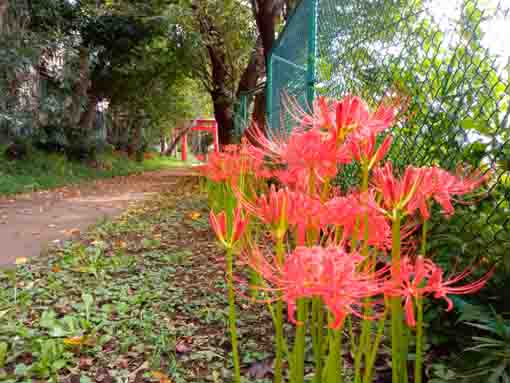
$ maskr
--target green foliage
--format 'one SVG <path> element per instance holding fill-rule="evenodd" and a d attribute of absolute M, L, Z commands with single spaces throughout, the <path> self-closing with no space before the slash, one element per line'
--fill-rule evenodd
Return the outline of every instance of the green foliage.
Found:
<path fill-rule="evenodd" d="M 430 371 L 431 377 L 430 382 L 441 383 L 452 381 L 458 381 L 464 383 L 473 383 L 483 381 L 491 383 L 506 383 L 510 381 L 510 321 L 492 309 L 474 305 L 465 305 L 458 323 L 469 326 L 463 331 L 472 335 L 461 342 L 464 346 L 463 350 L 456 356 L 452 354 L 448 365 L 444 362 L 432 364 Z"/>
<path fill-rule="evenodd" d="M 184 53 L 189 51 L 189 46 L 184 46 L 182 37 L 175 27 L 175 17 L 168 9 L 169 3 L 158 1 L 129 3 L 84 1 L 15 0 L 9 2 L 8 20 L 13 21 L 0 42 L 3 54 L 0 58 L 1 69 L 0 84 L 0 129 L 12 137 L 29 137 L 35 142 L 53 151 L 66 150 L 68 155 L 77 159 L 92 159 L 105 143 L 105 136 L 113 130 L 100 123 L 98 127 L 91 126 L 86 117 L 88 109 L 94 108 L 98 101 L 107 101 L 111 109 L 120 110 L 129 117 L 130 124 L 123 126 L 129 146 L 141 147 L 137 134 L 133 134 L 140 114 L 149 122 L 143 129 L 145 137 L 152 143 L 160 136 L 168 135 L 170 128 L 177 119 L 195 117 L 208 111 L 208 100 L 203 97 L 203 89 L 183 76 L 190 73 Z M 32 87 L 32 92 L 20 91 L 26 86 Z"/>
<path fill-rule="evenodd" d="M 4 150 L 0 150 L 0 176 L 2 180 L 0 187 L 0 194 L 12 194 L 52 188 L 99 178 L 107 178 L 126 175 L 151 170 L 156 170 L 183 165 L 180 161 L 167 157 L 156 156 L 141 163 L 128 159 L 124 156 L 109 154 L 100 155 L 96 161 L 100 168 L 94 167 L 80 161 L 69 161 L 65 155 L 56 153 L 50 154 L 35 150 L 26 159 L 10 161 L 3 156 Z"/>

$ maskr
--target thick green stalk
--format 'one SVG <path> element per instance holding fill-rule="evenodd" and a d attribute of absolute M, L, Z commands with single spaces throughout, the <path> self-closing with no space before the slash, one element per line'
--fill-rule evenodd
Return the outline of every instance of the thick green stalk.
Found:
<path fill-rule="evenodd" d="M 361 369 L 362 359 L 364 355 L 368 356 L 369 352 L 370 330 L 370 321 L 366 319 L 363 319 L 359 343 L 355 357 L 354 369 L 355 373 L 355 383 L 361 383 Z M 369 238 L 369 225 L 368 210 L 367 208 L 363 216 L 363 240 L 361 254 L 364 258 L 368 262 L 369 252 L 369 246 L 368 242 Z M 369 172 L 368 163 L 362 165 L 362 179 L 361 192 L 364 193 L 368 191 L 368 180 Z M 368 206 L 368 200 L 366 195 L 363 195 L 364 200 L 362 202 L 366 209 Z M 371 314 L 368 303 L 364 311 L 367 316 Z M 364 302 L 369 303 L 368 299 Z"/>
<path fill-rule="evenodd" d="M 341 358 L 342 338 L 342 327 L 338 329 L 332 330 L 332 336 L 330 336 L 330 348 L 327 364 L 327 368 L 326 383 L 343 383 L 343 359 Z"/>
<path fill-rule="evenodd" d="M 307 301 L 304 299 L 298 299 L 297 304 L 297 321 L 295 337 L 294 352 L 294 383 L 304 383 L 304 373 L 305 351 L 305 337 L 306 331 L 307 309 Z"/>
<path fill-rule="evenodd" d="M 400 368 L 401 372 L 401 376 L 400 378 L 402 383 L 408 383 L 409 379 L 408 378 L 408 371 L 407 364 L 409 348 L 410 330 L 406 325 L 404 321 L 403 314 L 400 321 L 401 330 L 401 334 L 400 339 L 401 339 L 400 360 L 401 366 Z"/>
<path fill-rule="evenodd" d="M 363 217 L 363 224 L 364 228 L 363 237 L 363 241 L 361 254 L 367 261 L 369 250 L 368 242 L 369 236 L 369 225 L 368 208 Z M 368 180 L 369 172 L 368 165 L 363 165 L 363 170 L 361 190 L 363 193 L 368 191 Z M 368 201 L 368 197 L 364 195 L 365 201 L 362 201 L 367 209 Z"/>
<path fill-rule="evenodd" d="M 422 366 L 423 358 L 422 354 L 423 344 L 423 298 L 418 296 L 416 300 L 417 310 L 416 338 L 416 351 L 415 368 L 414 383 L 422 383 Z"/>
<path fill-rule="evenodd" d="M 422 230 L 421 249 L 421 254 L 424 258 L 426 255 L 426 249 L 427 243 L 426 245 L 427 237 L 427 229 L 428 231 L 427 224 L 428 220 L 424 220 L 423 224 L 422 225 Z"/>
<path fill-rule="evenodd" d="M 274 383 L 282 383 L 283 379 L 283 355 L 284 351 L 283 312 L 283 304 L 281 294 L 281 292 L 278 292 L 278 296 L 276 304 L 275 321 L 276 354 L 275 360 L 274 375 Z M 284 254 L 285 252 L 283 238 L 278 236 L 276 243 L 276 258 L 279 265 L 283 265 L 284 261 Z"/>
<path fill-rule="evenodd" d="M 355 354 L 354 367 L 354 372 L 355 374 L 354 379 L 355 383 L 361 383 L 361 364 L 363 355 L 368 354 L 368 342 L 370 330 L 370 322 L 365 318 L 362 322 L 362 326 L 359 343 L 357 350 Z"/>
<path fill-rule="evenodd" d="M 372 383 L 373 369 L 375 362 L 377 354 L 378 349 L 384 333 L 384 331 L 386 316 L 387 311 L 385 310 L 382 317 L 379 320 L 375 338 L 373 344 L 372 348 L 366 362 L 365 371 L 364 376 L 363 383 Z"/>
<path fill-rule="evenodd" d="M 416 336 L 416 351 L 415 366 L 414 383 L 422 383 L 422 374 L 423 352 L 423 299 L 420 295 L 416 299 L 417 313 Z M 425 220 L 422 225 L 421 256 L 426 257 L 427 226 L 427 220 Z"/>
<path fill-rule="evenodd" d="M 319 297 L 315 297 L 312 301 L 312 320 L 311 324 L 312 330 L 312 338 L 314 355 L 315 363 L 315 370 L 314 383 L 322 383 L 323 359 L 323 338 L 324 316 L 324 311 L 322 301 Z"/>
<path fill-rule="evenodd" d="M 401 353 L 402 319 L 402 307 L 399 297 L 391 297 L 391 334 L 392 356 L 392 383 L 403 383 L 401 380 L 402 376 L 401 371 L 402 364 L 401 357 Z M 399 209 L 394 211 L 392 226 L 392 257 L 391 261 L 392 265 L 392 278 L 397 282 L 400 278 L 400 255 L 401 245 L 400 232 L 401 218 Z"/>
<path fill-rule="evenodd" d="M 226 259 L 227 257 L 227 278 L 228 288 L 229 310 L 229 321 L 231 337 L 232 355 L 234 367 L 234 383 L 240 383 L 241 379 L 240 369 L 240 365 L 238 349 L 237 330 L 236 323 L 235 296 L 233 282 L 233 250 L 230 246 L 227 250 Z"/>

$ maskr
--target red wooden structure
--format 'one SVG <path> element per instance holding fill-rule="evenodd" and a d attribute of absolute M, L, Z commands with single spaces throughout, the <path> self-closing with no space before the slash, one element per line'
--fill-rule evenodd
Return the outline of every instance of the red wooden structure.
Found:
<path fill-rule="evenodd" d="M 193 122 L 193 126 L 189 130 L 189 132 L 198 131 L 203 131 L 208 132 L 212 134 L 213 138 L 214 151 L 218 153 L 219 149 L 218 125 L 215 119 L 198 119 Z M 181 159 L 186 162 L 187 158 L 187 146 L 188 144 L 187 133 L 182 136 L 181 141 Z M 178 132 L 175 133 L 178 134 Z"/>

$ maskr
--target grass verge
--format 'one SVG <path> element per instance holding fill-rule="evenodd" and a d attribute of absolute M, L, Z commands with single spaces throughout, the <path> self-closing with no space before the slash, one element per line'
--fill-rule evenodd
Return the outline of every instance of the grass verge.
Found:
<path fill-rule="evenodd" d="M 7 195 L 47 189 L 73 184 L 95 179 L 115 177 L 148 171 L 160 170 L 167 168 L 183 166 L 183 162 L 169 157 L 156 155 L 152 158 L 137 162 L 121 155 L 113 154 L 102 156 L 98 162 L 100 166 L 92 167 L 84 163 L 70 161 L 62 154 L 49 154 L 37 151 L 30 154 L 29 158 L 22 160 L 9 161 L 2 155 L 3 151 L 0 147 L 0 195 Z"/>

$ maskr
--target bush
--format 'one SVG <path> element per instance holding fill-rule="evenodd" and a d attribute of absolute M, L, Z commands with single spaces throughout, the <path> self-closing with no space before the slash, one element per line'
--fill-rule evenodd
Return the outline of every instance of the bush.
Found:
<path fill-rule="evenodd" d="M 5 157 L 9 160 L 20 160 L 25 159 L 29 156 L 32 151 L 32 145 L 28 140 L 16 139 L 5 149 L 4 153 Z"/>

